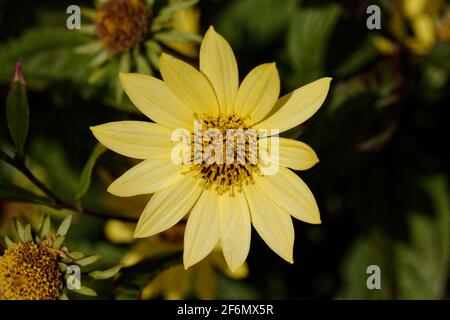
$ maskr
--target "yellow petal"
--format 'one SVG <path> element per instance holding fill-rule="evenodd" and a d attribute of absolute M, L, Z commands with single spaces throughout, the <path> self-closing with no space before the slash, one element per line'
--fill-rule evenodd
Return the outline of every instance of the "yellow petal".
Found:
<path fill-rule="evenodd" d="M 306 170 L 314 166 L 319 160 L 313 149 L 306 144 L 302 142 L 291 139 L 283 138 L 279 138 L 279 164 L 282 166 L 291 168 L 295 170 Z"/>
<path fill-rule="evenodd" d="M 112 183 L 108 188 L 108 192 L 121 197 L 126 197 L 138 195 L 154 193 L 164 189 L 184 178 L 181 171 L 185 170 L 185 166 L 173 164 L 171 160 L 145 160 L 127 171 Z"/>
<path fill-rule="evenodd" d="M 232 49 L 226 40 L 222 36 L 215 32 L 214 28 L 211 26 L 205 35 L 200 47 L 200 69 L 209 79 L 215 91 L 219 105 L 221 114 L 230 114 L 233 110 L 234 101 L 238 90 L 239 80 L 237 63 Z"/>
<path fill-rule="evenodd" d="M 194 112 L 198 114 L 205 114 L 215 116 L 219 115 L 219 109 L 216 96 L 212 87 L 207 78 L 203 74 L 187 63 L 166 54 L 162 54 L 160 61 L 160 71 L 165 82 L 172 92 L 187 106 Z"/>
<path fill-rule="evenodd" d="M 246 198 L 242 192 L 237 192 L 234 197 L 227 194 L 221 196 L 220 225 L 220 237 L 223 254 L 229 267 L 234 272 L 243 265 L 249 253 L 251 236 L 251 225 L 250 214 Z"/>
<path fill-rule="evenodd" d="M 185 231 L 184 242 L 184 254 L 183 258 L 184 262 L 184 266 L 186 269 L 195 264 L 207 256 L 213 249 L 218 242 L 219 238 L 219 207 L 220 209 L 218 194 L 214 191 L 204 190 L 197 203 L 196 203 L 189 216 Z"/>
<path fill-rule="evenodd" d="M 252 127 L 255 129 L 277 129 L 281 132 L 288 130 L 302 123 L 308 119 L 318 110 L 325 100 L 330 86 L 331 78 L 322 78 L 299 88 L 279 99 L 273 110 L 273 114 L 261 122 Z"/>
<path fill-rule="evenodd" d="M 141 159 L 170 159 L 173 142 L 171 142 L 171 130 L 158 124 L 154 123 L 139 121 L 119 121 L 117 122 L 112 122 L 96 126 L 90 128 L 97 140 L 106 147 L 111 150 L 118 153 L 132 158 Z"/>
<path fill-rule="evenodd" d="M 134 73 L 120 73 L 119 75 L 123 87 L 129 98 L 137 108 L 149 118 L 158 123 L 171 128 L 184 128 L 188 129 L 192 128 L 194 119 L 192 111 L 186 106 L 174 95 L 163 81 L 147 75 Z"/>
<path fill-rule="evenodd" d="M 248 202 L 251 214 L 251 220 L 253 225 L 260 236 L 273 251 L 288 262 L 293 263 L 294 228 L 293 227 L 292 220 L 288 212 L 284 211 L 281 207 L 277 206 L 274 202 L 266 197 L 257 182 L 243 187 Z"/>
<path fill-rule="evenodd" d="M 297 219 L 301 220 L 308 223 L 317 224 L 321 224 L 319 209 L 312 193 L 308 187 L 297 175 L 287 168 L 280 167 L 277 174 L 265 176 L 259 179 L 258 182 L 265 195 Z"/>
<path fill-rule="evenodd" d="M 144 210 L 139 220 L 133 237 L 139 238 L 148 237 L 159 233 L 173 226 L 181 220 L 192 208 L 197 201 L 203 189 L 199 185 L 199 179 L 186 175 L 181 181 L 159 192 L 155 193 Z"/>
<path fill-rule="evenodd" d="M 278 72 L 275 63 L 266 63 L 255 67 L 244 79 L 240 86 L 236 97 L 234 111 L 243 116 L 250 116 L 250 120 L 251 124 L 261 121 L 270 111 L 274 106 L 279 98 L 280 88 L 280 82 Z"/>
<path fill-rule="evenodd" d="M 221 249 L 217 250 L 217 246 L 208 258 L 208 261 L 211 261 L 215 268 L 231 279 L 241 279 L 246 278 L 249 274 L 249 269 L 246 263 L 243 264 L 234 271 L 231 270 L 226 261 L 223 254 Z"/>

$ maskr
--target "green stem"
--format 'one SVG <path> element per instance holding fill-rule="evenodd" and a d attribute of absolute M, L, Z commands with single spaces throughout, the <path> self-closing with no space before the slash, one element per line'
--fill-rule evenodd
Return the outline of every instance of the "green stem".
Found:
<path fill-rule="evenodd" d="M 63 200 L 52 191 L 32 173 L 30 169 L 26 165 L 23 159 L 18 157 L 14 158 L 5 153 L 4 151 L 0 150 L 0 159 L 4 161 L 24 174 L 30 182 L 31 182 L 38 188 L 48 197 L 51 202 L 51 206 L 60 209 L 68 209 L 82 214 L 86 214 L 97 218 L 106 219 L 114 219 L 123 221 L 128 222 L 135 222 L 138 220 L 135 218 L 112 214 L 104 214 L 85 208 L 81 208 L 74 205 L 66 202 Z"/>

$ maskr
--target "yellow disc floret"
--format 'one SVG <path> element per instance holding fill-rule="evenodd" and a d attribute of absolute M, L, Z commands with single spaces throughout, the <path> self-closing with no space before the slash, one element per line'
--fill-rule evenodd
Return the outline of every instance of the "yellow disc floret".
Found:
<path fill-rule="evenodd" d="M 61 274 L 58 268 L 56 254 L 43 244 L 37 245 L 28 241 L 28 243 L 16 243 L 13 248 L 5 251 L 4 256 L 0 258 L 0 299 L 13 300 L 50 300 L 58 298 L 60 294 L 61 278 Z"/>
<path fill-rule="evenodd" d="M 253 174 L 259 174 L 260 171 L 257 165 L 252 159 L 257 153 L 256 135 L 248 134 L 253 130 L 246 124 L 246 120 L 234 114 L 226 116 L 222 115 L 217 117 L 205 116 L 197 116 L 201 122 L 201 129 L 193 132 L 193 141 L 191 156 L 194 162 L 191 169 L 197 177 L 202 179 L 201 185 L 207 189 L 211 188 L 219 194 L 223 194 L 229 192 L 232 196 L 236 191 L 241 192 L 243 185 L 255 182 Z M 219 141 L 221 144 L 221 156 L 222 162 L 213 161 L 209 158 L 216 156 L 214 152 L 206 152 L 208 148 L 215 147 Z M 219 134 L 221 141 L 213 134 L 210 134 L 210 140 L 198 140 L 200 136 L 204 137 L 211 133 L 211 129 L 216 130 Z M 230 140 L 230 133 L 235 136 Z M 201 141 L 201 148 L 198 147 L 199 141 Z M 202 161 L 197 161 L 200 157 Z"/>

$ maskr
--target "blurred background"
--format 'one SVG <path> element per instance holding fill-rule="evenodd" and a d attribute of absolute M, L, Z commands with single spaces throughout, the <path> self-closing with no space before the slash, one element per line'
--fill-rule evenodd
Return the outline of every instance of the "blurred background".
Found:
<path fill-rule="evenodd" d="M 210 24 L 229 41 L 237 57 L 241 78 L 259 63 L 275 61 L 280 73 L 283 94 L 322 76 L 333 76 L 330 94 L 319 112 L 306 123 L 287 132 L 286 136 L 306 142 L 317 152 L 321 162 L 309 171 L 299 173 L 314 193 L 321 211 L 322 225 L 309 225 L 295 220 L 296 235 L 293 266 L 273 254 L 254 231 L 247 266 L 234 275 L 225 269 L 220 251 L 187 272 L 176 266 L 152 278 L 143 278 L 139 294 L 126 295 L 126 284 L 109 281 L 93 284 L 101 299 L 116 298 L 319 299 L 448 299 L 450 294 L 449 273 L 450 257 L 449 130 L 450 12 L 448 2 L 433 0 L 368 1 L 266 0 L 204 0 L 196 4 L 186 25 L 191 32 L 201 36 Z M 147 46 L 147 65 L 136 54 L 130 67 L 123 58 L 95 55 L 96 34 L 91 32 L 88 17 L 102 6 L 90 1 L 0 1 L 0 147 L 7 153 L 12 147 L 3 109 L 16 60 L 20 58 L 27 84 L 30 113 L 30 126 L 26 147 L 28 167 L 60 197 L 69 203 L 78 203 L 109 216 L 137 218 L 147 199 L 142 197 L 120 199 L 107 194 L 106 186 L 134 163 L 108 150 L 97 159 L 91 153 L 96 144 L 88 126 L 125 119 L 144 119 L 122 95 L 115 82 L 117 70 L 147 70 L 158 76 L 157 61 L 152 60 L 159 51 L 175 52 L 196 64 L 196 36 L 187 49 L 169 45 L 178 39 L 155 35 L 156 51 Z M 134 224 L 77 213 L 66 242 L 72 249 L 102 254 L 104 267 L 124 261 L 129 265 L 143 261 L 133 272 L 151 269 L 144 257 L 179 246 L 179 230 L 173 230 L 157 238 L 136 242 L 131 239 Z M 36 204 L 31 195 L 40 193 L 19 171 L 0 161 L 0 234 L 9 234 L 12 216 L 33 222 L 45 211 L 58 219 L 65 215 L 60 210 Z M 78 4 L 84 14 L 80 31 L 66 29 L 66 7 Z M 381 290 L 369 290 L 366 285 L 369 265 L 378 265 L 381 271 Z M 375 3 L 381 10 L 381 29 L 368 29 L 366 8 Z M 90 156 L 96 163 L 88 182 L 81 175 Z M 166 4 L 157 0 L 149 19 Z"/>

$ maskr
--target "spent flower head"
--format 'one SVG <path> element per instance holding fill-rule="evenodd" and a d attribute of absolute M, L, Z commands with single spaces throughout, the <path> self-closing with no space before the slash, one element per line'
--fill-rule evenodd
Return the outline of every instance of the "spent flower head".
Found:
<path fill-rule="evenodd" d="M 96 295 L 95 291 L 81 284 L 83 268 L 99 260 L 102 256 L 96 255 L 87 256 L 81 252 L 72 252 L 64 244 L 65 237 L 71 223 L 72 215 L 67 216 L 60 225 L 56 233 L 50 233 L 51 225 L 49 215 L 44 215 L 35 233 L 29 223 L 24 228 L 18 221 L 14 219 L 15 229 L 19 240 L 14 243 L 9 237 L 5 237 L 6 249 L 0 259 L 0 300 L 44 300 L 67 299 L 67 294 L 69 290 L 85 295 L 92 296 Z M 90 272 L 89 277 L 95 279 L 105 279 L 115 276 L 122 266 L 117 266 L 107 270 Z M 80 270 L 79 279 L 72 271 Z"/>

